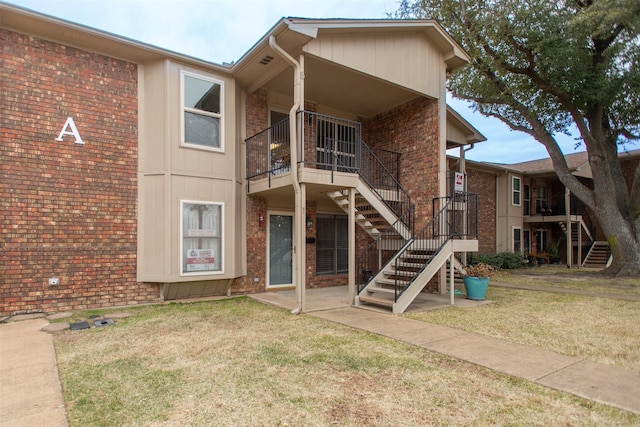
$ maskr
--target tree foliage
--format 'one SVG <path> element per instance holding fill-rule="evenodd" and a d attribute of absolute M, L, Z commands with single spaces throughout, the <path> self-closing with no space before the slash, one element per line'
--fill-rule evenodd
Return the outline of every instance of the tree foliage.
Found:
<path fill-rule="evenodd" d="M 640 140 L 640 0 L 403 0 L 394 17 L 408 19 L 437 19 L 472 57 L 471 65 L 453 73 L 448 82 L 448 88 L 456 97 L 472 101 L 476 109 L 485 115 L 498 118 L 512 129 L 529 134 L 546 147 L 559 178 L 570 190 L 595 212 L 608 237 L 614 244 L 614 250 L 640 250 L 640 164 L 636 172 L 632 188 L 628 188 L 623 177 L 618 156 L 618 145 Z M 592 189 L 587 187 L 571 175 L 555 136 L 561 133 L 569 134 L 572 128 L 578 129 L 577 144 L 585 144 L 594 176 Z M 637 274 L 640 269 L 640 255 L 631 260 L 618 255 L 618 260 L 633 264 L 631 271 Z"/>

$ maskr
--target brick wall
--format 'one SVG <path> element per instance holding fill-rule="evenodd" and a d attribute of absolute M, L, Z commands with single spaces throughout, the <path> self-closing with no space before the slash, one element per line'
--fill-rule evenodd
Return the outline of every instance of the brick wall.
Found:
<path fill-rule="evenodd" d="M 422 229 L 430 220 L 432 215 L 432 199 L 438 196 L 439 146 L 439 109 L 437 100 L 418 98 L 368 119 L 363 119 L 363 140 L 369 146 L 393 151 L 401 153 L 400 176 L 401 185 L 408 191 L 416 210 L 416 230 Z"/>
<path fill-rule="evenodd" d="M 492 173 L 474 169 L 467 164 L 466 170 L 467 174 L 468 191 L 474 193 L 478 194 L 478 236 L 479 252 L 492 253 L 496 252 L 496 176 Z"/>
<path fill-rule="evenodd" d="M 158 285 L 136 283 L 137 180 L 137 67 L 133 64 L 1 29 L 0 38 L 3 44 L 0 95 L 2 106 L 2 137 L 0 171 L 1 213 L 3 228 L 3 243 L 0 249 L 0 315 L 6 315 L 18 312 L 41 310 L 49 312 L 123 305 L 157 301 L 160 295 Z M 60 133 L 68 117 L 72 117 L 85 144 L 75 144 L 73 136 L 65 135 L 62 142 L 54 140 Z M 58 276 L 60 283 L 50 287 L 48 280 Z"/>
<path fill-rule="evenodd" d="M 231 290 L 233 294 L 264 292 L 266 281 L 266 264 L 267 222 L 266 202 L 263 197 L 248 196 L 246 202 L 247 218 L 246 222 L 247 244 L 247 275 L 238 278 L 234 280 Z M 263 221 L 259 221 L 262 214 Z M 258 278 L 257 282 L 253 279 Z"/>
<path fill-rule="evenodd" d="M 266 283 L 267 210 L 265 198 L 261 197 L 248 196 L 246 203 L 246 230 L 247 262 L 247 275 L 239 278 L 235 279 L 231 289 L 232 293 L 249 293 L 264 292 Z M 261 89 L 248 95 L 246 101 L 246 135 L 252 136 L 268 128 L 268 115 L 267 92 Z M 258 220 L 261 213 L 263 221 Z M 256 283 L 255 278 L 259 278 Z"/>

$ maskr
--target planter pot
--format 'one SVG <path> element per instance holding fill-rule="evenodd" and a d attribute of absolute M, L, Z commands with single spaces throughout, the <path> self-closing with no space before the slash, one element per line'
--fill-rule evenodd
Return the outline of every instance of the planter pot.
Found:
<path fill-rule="evenodd" d="M 467 276 L 463 278 L 467 298 L 473 300 L 483 300 L 485 299 L 489 281 L 489 278 L 481 278 Z"/>

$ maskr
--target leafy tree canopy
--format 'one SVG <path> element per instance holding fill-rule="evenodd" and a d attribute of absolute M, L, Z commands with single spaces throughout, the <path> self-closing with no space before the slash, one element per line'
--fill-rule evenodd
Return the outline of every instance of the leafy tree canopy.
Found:
<path fill-rule="evenodd" d="M 619 144 L 632 143 L 640 139 L 640 0 L 403 0 L 393 18 L 437 19 L 471 56 L 471 65 L 458 70 L 448 79 L 448 88 L 456 97 L 472 101 L 476 109 L 485 115 L 500 119 L 513 129 L 527 133 L 545 146 L 552 160 L 559 179 L 579 198 L 594 211 L 614 250 L 615 270 L 638 275 L 640 267 L 640 164 L 636 170 L 632 185 L 629 189 L 623 177 L 617 152 Z M 579 132 L 578 143 L 586 146 L 593 175 L 593 188 L 585 186 L 571 174 L 555 137 L 559 133 L 569 133 L 574 126 Z"/>

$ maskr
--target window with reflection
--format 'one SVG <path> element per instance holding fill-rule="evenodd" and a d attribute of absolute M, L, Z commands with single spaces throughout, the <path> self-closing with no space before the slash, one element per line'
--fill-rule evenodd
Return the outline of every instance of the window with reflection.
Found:
<path fill-rule="evenodd" d="M 223 111 L 222 106 L 222 95 L 223 85 L 221 81 L 183 72 L 182 77 L 183 127 L 183 134 L 182 145 L 219 151 L 223 151 L 222 126 Z"/>

